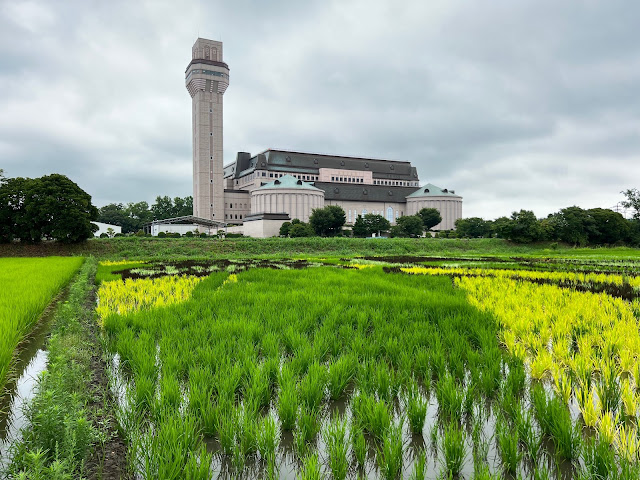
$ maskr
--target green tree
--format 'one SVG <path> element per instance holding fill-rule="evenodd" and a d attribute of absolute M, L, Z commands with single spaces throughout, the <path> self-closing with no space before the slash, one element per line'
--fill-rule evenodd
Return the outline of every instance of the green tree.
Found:
<path fill-rule="evenodd" d="M 193 199 L 191 196 L 183 197 L 175 197 L 173 201 L 173 216 L 175 217 L 188 216 L 193 215 Z"/>
<path fill-rule="evenodd" d="M 482 238 L 491 234 L 491 224 L 480 217 L 469 217 L 471 218 L 460 219 L 456 220 L 455 225 L 456 231 L 460 237 L 477 238 Z"/>
<path fill-rule="evenodd" d="M 313 209 L 309 221 L 311 226 L 317 235 L 326 236 L 333 236 L 340 232 L 342 227 L 345 223 L 346 217 L 344 210 L 340 206 L 334 205 L 330 205 L 323 208 L 317 209 Z"/>
<path fill-rule="evenodd" d="M 35 179 L 21 178 L 9 179 L 0 186 L 0 217 L 1 221 L 0 240 L 5 241 L 16 239 L 26 242 L 38 242 L 45 237 L 67 243 L 79 242 L 91 237 L 98 227 L 90 222 L 98 218 L 98 209 L 91 204 L 91 196 L 64 175 L 53 174 Z"/>
<path fill-rule="evenodd" d="M 535 215 L 532 211 L 522 210 L 519 212 L 513 212 L 511 218 L 510 238 L 513 242 L 520 243 L 530 243 L 540 240 L 542 232 L 539 222 Z"/>
<path fill-rule="evenodd" d="M 424 229 L 429 230 L 442 222 L 442 218 L 440 212 L 435 208 L 423 208 L 418 212 L 418 216 L 422 218 Z"/>
<path fill-rule="evenodd" d="M 626 198 L 626 200 L 622 201 L 622 205 L 626 208 L 630 208 L 634 210 L 633 215 L 633 219 L 640 221 L 640 190 L 633 188 L 621 192 Z"/>
<path fill-rule="evenodd" d="M 309 237 L 314 236 L 314 230 L 309 224 L 302 222 L 298 223 L 292 224 L 289 230 L 289 235 L 291 238 L 302 237 Z"/>
<path fill-rule="evenodd" d="M 620 214 L 609 209 L 595 208 L 586 211 L 594 221 L 594 230 L 589 236 L 589 243 L 601 245 L 610 244 L 627 241 L 629 237 L 630 231 L 629 222 Z"/>
<path fill-rule="evenodd" d="M 405 216 L 397 218 L 395 226 L 391 228 L 391 232 L 392 236 L 403 237 L 417 237 L 422 235 L 423 231 L 423 222 L 422 217 L 415 215 Z"/>
<path fill-rule="evenodd" d="M 509 239 L 511 235 L 512 221 L 509 217 L 504 216 L 496 219 L 492 222 L 492 233 L 496 235 L 496 237 L 505 239 Z"/>
<path fill-rule="evenodd" d="M 155 202 L 151 207 L 151 209 L 153 216 L 153 220 L 159 220 L 166 219 L 174 217 L 174 208 L 173 201 L 170 197 L 165 195 L 166 196 L 157 196 Z"/>
<path fill-rule="evenodd" d="M 361 215 L 358 215 L 356 219 L 352 228 L 352 232 L 353 236 L 358 237 L 364 237 L 368 235 L 368 231 L 364 219 Z"/>
<path fill-rule="evenodd" d="M 589 244 L 589 237 L 596 233 L 595 221 L 588 212 L 577 206 L 573 206 L 562 209 L 558 212 L 557 229 L 557 233 L 559 240 L 576 245 L 583 246 Z"/>
<path fill-rule="evenodd" d="M 366 226 L 367 230 L 367 235 L 370 236 L 374 234 L 380 235 L 382 232 L 386 232 L 390 230 L 391 226 L 390 222 L 381 215 L 369 213 L 364 215 L 364 222 Z"/>
<path fill-rule="evenodd" d="M 292 223 L 287 221 L 284 221 L 279 230 L 279 235 L 285 237 L 289 236 L 289 231 L 292 225 Z"/>

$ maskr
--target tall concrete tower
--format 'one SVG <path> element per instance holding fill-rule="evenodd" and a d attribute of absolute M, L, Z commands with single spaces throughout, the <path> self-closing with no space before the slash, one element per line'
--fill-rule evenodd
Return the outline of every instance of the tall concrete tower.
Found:
<path fill-rule="evenodd" d="M 193 216 L 214 220 L 223 221 L 224 217 L 223 152 L 223 95 L 229 84 L 229 67 L 223 60 L 222 42 L 198 38 L 192 47 L 192 59 L 185 72 L 186 87 L 192 98 L 193 176 Z"/>

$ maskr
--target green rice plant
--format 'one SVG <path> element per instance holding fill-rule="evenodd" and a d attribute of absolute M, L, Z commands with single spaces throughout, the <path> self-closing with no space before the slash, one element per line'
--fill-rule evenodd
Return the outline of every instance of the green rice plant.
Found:
<path fill-rule="evenodd" d="M 536 464 L 534 468 L 533 475 L 533 480 L 551 480 L 552 475 L 548 466 L 544 463 L 541 465 Z"/>
<path fill-rule="evenodd" d="M 139 412 L 148 412 L 153 404 L 155 394 L 156 382 L 155 376 L 142 375 L 138 375 L 135 379 L 134 393 L 135 409 Z"/>
<path fill-rule="evenodd" d="M 367 454 L 367 446 L 366 441 L 363 430 L 353 425 L 350 433 L 352 450 L 354 456 L 356 460 L 357 467 L 360 469 L 364 468 L 366 462 Z"/>
<path fill-rule="evenodd" d="M 411 430 L 414 434 L 421 434 L 424 426 L 428 405 L 426 400 L 421 396 L 416 383 L 412 381 L 408 389 L 405 402 L 406 402 L 406 412 Z"/>
<path fill-rule="evenodd" d="M 556 455 L 563 460 L 573 461 L 577 460 L 580 454 L 581 442 L 581 435 L 579 430 L 573 423 L 568 409 L 562 401 L 556 397 L 551 397 L 547 403 L 544 415 L 544 423 L 543 430 L 546 429 L 554 443 Z"/>
<path fill-rule="evenodd" d="M 323 433 L 323 437 L 329 458 L 329 466 L 332 476 L 336 480 L 344 480 L 348 474 L 349 464 L 347 456 L 348 452 L 348 446 L 346 428 L 346 420 L 336 416 L 334 420 L 328 423 Z"/>
<path fill-rule="evenodd" d="M 379 398 L 385 401 L 389 401 L 392 397 L 392 393 L 391 388 L 393 371 L 388 367 L 386 363 L 382 362 L 377 364 L 375 368 L 375 374 L 374 379 L 376 387 L 376 392 Z"/>
<path fill-rule="evenodd" d="M 382 444 L 377 453 L 377 458 L 378 466 L 380 471 L 381 477 L 387 480 L 393 480 L 399 477 L 402 471 L 404 446 L 402 440 L 402 422 L 397 425 L 391 425 L 386 431 L 382 440 Z"/>
<path fill-rule="evenodd" d="M 466 418 L 472 418 L 474 411 L 474 404 L 476 400 L 477 391 L 478 389 L 475 383 L 470 382 L 467 386 L 465 391 L 463 403 L 462 410 Z"/>
<path fill-rule="evenodd" d="M 298 386 L 298 391 L 302 405 L 311 410 L 318 410 L 324 397 L 324 391 L 326 379 L 326 368 L 316 361 L 309 366 L 307 375 L 303 377 Z"/>
<path fill-rule="evenodd" d="M 320 480 L 325 478 L 322 473 L 318 455 L 316 452 L 316 454 L 312 454 L 304 458 L 301 473 L 295 477 L 298 480 Z"/>
<path fill-rule="evenodd" d="M 391 421 L 391 416 L 387 404 L 383 401 L 375 401 L 371 403 L 370 402 L 367 414 L 367 422 L 368 430 L 374 438 L 381 440 L 388 429 Z"/>
<path fill-rule="evenodd" d="M 251 402 L 256 404 L 260 410 L 269 406 L 271 399 L 271 380 L 269 370 L 264 364 L 261 368 L 255 368 L 251 377 L 251 381 L 245 393 L 245 397 L 249 399 Z"/>
<path fill-rule="evenodd" d="M 462 412 L 463 396 L 460 392 L 460 388 L 455 382 L 454 378 L 451 375 L 447 374 L 445 376 L 441 377 L 436 386 L 436 395 L 438 402 L 439 413 L 444 417 L 453 421 L 460 422 L 462 418 Z"/>
<path fill-rule="evenodd" d="M 267 415 L 262 420 L 258 432 L 257 445 L 258 443 L 258 449 L 262 458 L 268 461 L 268 462 L 275 458 L 280 440 L 279 430 L 274 419 L 271 415 Z"/>
<path fill-rule="evenodd" d="M 465 443 L 464 444 L 465 437 L 464 430 L 459 427 L 456 423 L 452 422 L 445 427 L 441 445 L 441 451 L 443 458 L 443 464 L 446 474 L 454 477 L 459 475 L 466 456 Z"/>
<path fill-rule="evenodd" d="M 175 409 L 179 408 L 182 402 L 182 394 L 179 382 L 173 375 L 163 375 L 160 384 L 160 402 L 163 407 Z"/>
<path fill-rule="evenodd" d="M 281 388 L 278 405 L 278 414 L 281 424 L 283 430 L 288 431 L 292 430 L 294 428 L 296 421 L 298 409 L 298 397 L 294 383 L 290 382 L 281 384 Z"/>
<path fill-rule="evenodd" d="M 527 409 L 520 407 L 516 412 L 514 419 L 514 422 L 517 432 L 524 447 L 524 452 L 531 462 L 537 461 L 542 443 L 542 438 L 537 432 L 533 424 L 532 414 Z"/>
<path fill-rule="evenodd" d="M 239 427 L 236 435 L 238 438 L 238 444 L 240 445 L 242 455 L 246 458 L 251 455 L 255 454 L 258 450 L 258 432 L 259 426 L 256 414 L 256 410 L 252 406 L 248 406 L 245 404 L 237 426 Z"/>
<path fill-rule="evenodd" d="M 593 438 L 586 438 L 584 452 L 584 468 L 591 478 L 604 479 L 611 478 L 612 474 L 617 473 L 617 466 L 615 453 L 608 442 Z"/>
<path fill-rule="evenodd" d="M 227 455 L 231 455 L 234 453 L 236 428 L 237 422 L 237 414 L 235 408 L 232 407 L 227 409 L 219 411 L 217 430 L 219 437 L 220 446 L 223 454 Z"/>
<path fill-rule="evenodd" d="M 59 257 L 48 257 L 44 258 L 0 258 L 0 394 L 3 393 L 5 383 L 9 374 L 17 346 L 31 330 L 46 307 L 64 286 L 68 283 L 84 262 L 84 258 L 78 257 L 63 258 Z"/>
<path fill-rule="evenodd" d="M 305 408 L 301 408 L 297 421 L 296 429 L 294 433 L 294 440 L 300 456 L 303 457 L 308 448 L 315 440 L 320 430 L 321 425 L 317 417 L 317 412 Z"/>
<path fill-rule="evenodd" d="M 356 359 L 351 355 L 343 355 L 329 366 L 328 375 L 328 386 L 330 398 L 335 401 L 342 396 L 346 388 L 353 379 L 356 371 Z"/>
<path fill-rule="evenodd" d="M 492 474 L 487 464 L 483 462 L 477 469 L 474 469 L 474 473 L 473 480 L 495 480 L 503 478 L 500 473 Z"/>
<path fill-rule="evenodd" d="M 496 425 L 496 431 L 501 459 L 504 470 L 511 476 L 515 476 L 519 464 L 522 456 L 518 448 L 519 438 L 517 430 L 510 431 L 507 426 L 500 422 Z"/>
<path fill-rule="evenodd" d="M 426 473 L 426 452 L 421 449 L 414 460 L 414 464 L 413 469 L 409 478 L 411 480 L 424 480 Z"/>

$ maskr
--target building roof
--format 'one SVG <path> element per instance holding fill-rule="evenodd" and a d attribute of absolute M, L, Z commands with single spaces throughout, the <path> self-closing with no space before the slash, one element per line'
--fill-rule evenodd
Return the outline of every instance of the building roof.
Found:
<path fill-rule="evenodd" d="M 315 186 L 325 191 L 325 200 L 366 201 L 374 202 L 403 203 L 406 201 L 406 197 L 416 190 L 416 187 L 402 187 L 396 186 L 340 184 L 328 182 L 315 182 Z"/>
<path fill-rule="evenodd" d="M 430 197 L 437 196 L 450 196 L 462 198 L 460 196 L 455 194 L 455 191 L 446 189 L 442 189 L 432 184 L 429 183 L 416 190 L 410 195 L 406 198 Z"/>
<path fill-rule="evenodd" d="M 305 190 L 322 191 L 321 189 L 314 187 L 311 183 L 305 182 L 294 177 L 290 175 L 283 175 L 283 176 L 256 189 L 257 190 L 285 189 L 294 189 Z"/>
<path fill-rule="evenodd" d="M 418 181 L 417 169 L 409 162 L 403 161 L 388 160 L 320 154 L 268 149 L 252 157 L 249 153 L 239 152 L 235 162 L 229 164 L 224 167 L 224 176 L 238 178 L 251 173 L 255 170 L 265 170 L 314 174 L 318 174 L 319 168 L 325 168 L 360 171 L 371 171 L 374 179 L 382 179 L 412 181 Z"/>

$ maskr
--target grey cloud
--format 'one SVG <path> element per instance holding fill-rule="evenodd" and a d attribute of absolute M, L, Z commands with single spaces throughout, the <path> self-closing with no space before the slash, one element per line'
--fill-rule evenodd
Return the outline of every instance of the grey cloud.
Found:
<path fill-rule="evenodd" d="M 270 147 L 408 160 L 418 167 L 421 179 L 454 189 L 465 197 L 464 214 L 491 218 L 527 207 L 542 216 L 569 205 L 610 207 L 621 198 L 619 190 L 636 186 L 640 175 L 640 48 L 637 42 L 640 6 L 624 1 L 576 3 L 498 0 L 490 2 L 436 1 L 431 2 L 345 1 L 128 2 L 123 1 L 13 2 L 0 2 L 0 167 L 13 176 L 65 173 L 92 194 L 96 203 L 152 200 L 157 195 L 185 196 L 191 193 L 191 103 L 184 86 L 184 70 L 190 59 L 190 48 L 197 35 L 224 40 L 224 56 L 231 68 L 231 84 L 225 96 L 225 161 L 233 160 L 237 151 L 257 152 Z"/>

